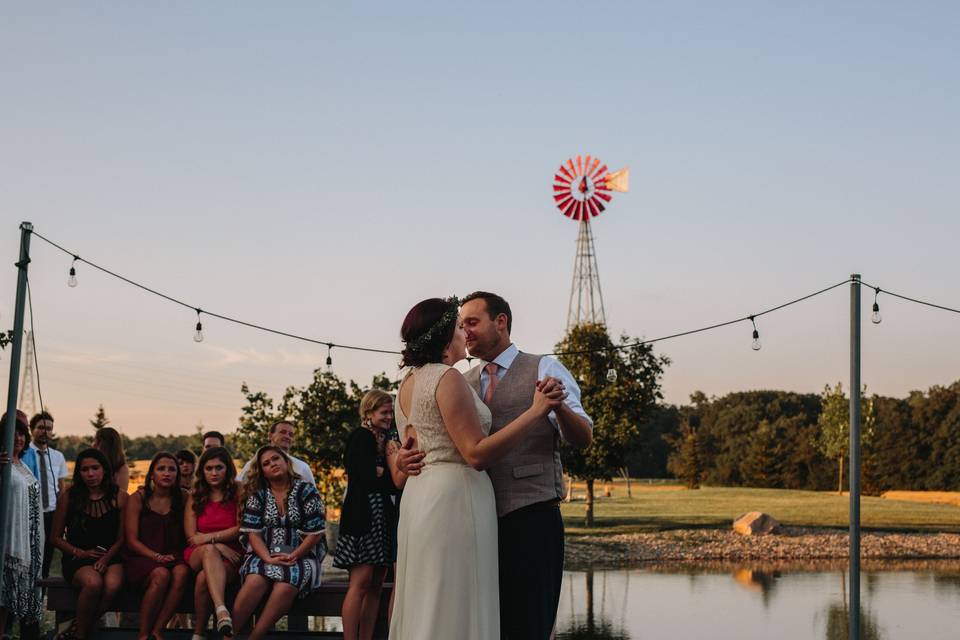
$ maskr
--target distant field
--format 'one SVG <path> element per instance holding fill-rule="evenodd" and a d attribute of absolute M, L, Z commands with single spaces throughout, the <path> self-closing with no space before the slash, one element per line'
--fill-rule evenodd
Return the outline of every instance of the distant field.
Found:
<path fill-rule="evenodd" d="M 605 485 L 610 484 L 612 498 L 599 497 L 595 505 L 595 528 L 589 529 L 583 527 L 584 501 L 574 501 L 563 504 L 561 510 L 569 534 L 604 534 L 646 532 L 684 528 L 728 528 L 735 518 L 747 512 L 756 510 L 768 513 L 787 526 L 846 528 L 848 524 L 849 497 L 827 492 L 742 488 L 718 488 L 708 487 L 690 491 L 676 485 L 631 483 L 633 498 L 627 498 L 625 482 L 620 481 L 613 483 L 600 483 L 597 493 L 601 496 L 605 493 Z M 861 524 L 866 529 L 880 530 L 960 532 L 960 508 L 955 504 L 943 504 L 933 500 L 919 500 L 916 492 L 909 492 L 910 499 L 892 499 L 898 493 L 885 498 L 865 497 L 861 498 Z M 573 494 L 575 498 L 584 492 L 583 483 L 574 483 Z"/>
<path fill-rule="evenodd" d="M 891 500 L 913 501 L 917 502 L 943 504 L 960 506 L 960 492 L 917 491 L 889 491 L 881 495 L 883 498 Z"/>

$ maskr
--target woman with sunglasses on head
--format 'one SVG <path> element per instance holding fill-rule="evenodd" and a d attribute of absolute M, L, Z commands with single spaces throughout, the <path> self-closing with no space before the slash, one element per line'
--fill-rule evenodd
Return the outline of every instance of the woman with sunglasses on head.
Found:
<path fill-rule="evenodd" d="M 182 558 L 185 542 L 183 527 L 183 506 L 186 500 L 186 492 L 181 489 L 177 459 L 170 452 L 158 452 L 151 461 L 143 489 L 130 495 L 124 517 L 127 554 L 125 565 L 126 582 L 132 587 L 145 590 L 139 613 L 139 625 L 138 640 L 162 640 L 162 630 L 172 617 L 191 573 Z"/>
<path fill-rule="evenodd" d="M 233 625 L 229 611 L 225 604 L 225 586 L 237 580 L 239 564 L 243 558 L 243 550 L 239 543 L 238 502 L 238 488 L 235 465 L 227 450 L 221 446 L 204 450 L 200 458 L 193 486 L 185 509 L 184 526 L 189 545 L 184 552 L 184 558 L 192 570 L 197 573 L 194 590 L 195 622 L 193 640 L 202 640 L 210 613 L 211 600 L 214 607 L 217 632 L 227 636 L 233 635 Z"/>
<path fill-rule="evenodd" d="M 91 447 L 80 452 L 76 460 L 71 488 L 59 499 L 52 526 L 52 544 L 62 551 L 62 573 L 65 580 L 79 591 L 77 598 L 77 615 L 70 629 L 59 636 L 63 640 L 88 638 L 97 620 L 104 612 L 122 585 L 123 575 L 120 554 L 124 542 L 121 512 L 126 505 L 127 497 L 114 483 L 111 465 L 103 452 Z"/>
<path fill-rule="evenodd" d="M 389 459 L 391 452 L 399 448 L 397 432 L 393 427 L 394 408 L 392 395 L 380 389 L 372 389 L 363 396 L 359 410 L 362 424 L 349 435 L 344 455 L 344 463 L 348 484 L 340 520 L 340 527 L 333 563 L 335 567 L 349 571 L 349 584 L 342 608 L 344 640 L 371 640 L 375 628 L 383 582 L 388 570 L 396 562 L 397 511 L 392 498 L 404 481 L 406 476 L 395 474 Z"/>
<path fill-rule="evenodd" d="M 259 448 L 244 484 L 244 506 L 239 527 L 247 550 L 240 572 L 243 582 L 234 604 L 233 616 L 234 628 L 242 628 L 263 599 L 267 598 L 249 640 L 263 638 L 279 618 L 285 615 L 297 597 L 305 595 L 320 585 L 321 563 L 326 553 L 324 508 L 315 484 L 303 481 L 293 470 L 291 459 L 281 448 L 271 445 Z"/>

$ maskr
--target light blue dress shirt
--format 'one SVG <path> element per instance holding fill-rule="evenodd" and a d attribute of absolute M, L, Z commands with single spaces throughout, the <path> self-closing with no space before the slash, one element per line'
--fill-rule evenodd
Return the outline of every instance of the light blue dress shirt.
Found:
<path fill-rule="evenodd" d="M 581 403 L 581 391 L 577 383 L 572 375 L 563 364 L 551 356 L 544 356 L 539 360 L 538 373 L 538 381 L 547 376 L 558 378 L 564 385 L 567 392 L 567 397 L 564 402 L 572 411 L 586 420 L 592 429 L 593 421 L 585 412 Z M 519 349 L 513 343 L 491 361 L 499 366 L 497 374 L 498 381 L 501 380 L 519 353 Z M 489 375 L 484 367 L 480 374 L 480 398 L 484 397 L 489 381 Z M 554 412 L 549 412 L 548 417 L 555 427 L 559 429 L 557 418 Z M 478 365 L 483 368 L 486 363 Z"/>

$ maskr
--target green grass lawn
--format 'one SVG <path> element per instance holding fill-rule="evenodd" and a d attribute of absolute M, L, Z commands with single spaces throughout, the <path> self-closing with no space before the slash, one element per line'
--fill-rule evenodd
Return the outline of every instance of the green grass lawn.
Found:
<path fill-rule="evenodd" d="M 563 503 L 562 510 L 567 533 L 572 535 L 650 532 L 681 528 L 728 528 L 736 517 L 750 511 L 764 511 L 788 526 L 848 528 L 849 496 L 826 492 L 741 488 L 705 488 L 697 490 L 634 490 L 632 499 L 617 491 L 612 498 L 598 498 L 595 504 L 595 527 L 587 529 L 583 524 L 585 502 Z M 960 506 L 891 500 L 865 496 L 861 500 L 861 524 L 864 529 L 883 530 L 960 532 Z"/>

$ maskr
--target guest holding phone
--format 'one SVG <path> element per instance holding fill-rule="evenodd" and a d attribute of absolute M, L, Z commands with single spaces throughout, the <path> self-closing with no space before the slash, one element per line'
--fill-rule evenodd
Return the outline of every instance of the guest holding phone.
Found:
<path fill-rule="evenodd" d="M 124 541 L 121 513 L 126 505 L 127 497 L 115 484 L 112 468 L 106 456 L 99 449 L 89 448 L 80 452 L 76 459 L 71 487 L 58 501 L 52 528 L 52 544 L 62 552 L 62 576 L 79 591 L 77 598 L 76 617 L 70 628 L 59 636 L 62 640 L 83 639 L 89 637 L 98 618 L 103 614 L 122 585 L 123 575 L 120 554 Z"/>
<path fill-rule="evenodd" d="M 236 581 L 243 550 L 239 543 L 238 492 L 235 464 L 224 447 L 207 448 L 200 458 L 195 482 L 185 509 L 184 527 L 189 545 L 184 552 L 184 558 L 192 570 L 197 573 L 194 590 L 195 617 L 194 640 L 203 639 L 210 613 L 211 600 L 216 612 L 216 628 L 219 633 L 229 636 L 233 634 L 233 623 L 225 602 L 226 585 Z"/>
<path fill-rule="evenodd" d="M 267 597 L 249 640 L 257 640 L 265 636 L 279 618 L 285 615 L 298 595 L 304 595 L 320 585 L 322 559 L 326 555 L 324 508 L 316 486 L 302 480 L 293 470 L 290 458 L 279 446 L 267 445 L 258 450 L 244 483 L 244 506 L 240 524 L 241 540 L 245 543 L 246 553 L 240 572 L 243 582 L 234 604 L 233 616 L 234 628 L 242 628 L 261 601 Z"/>
<path fill-rule="evenodd" d="M 396 484 L 403 484 L 405 476 L 399 475 L 395 484 L 388 461 L 388 449 L 394 454 L 399 447 L 397 432 L 393 427 L 393 397 L 385 391 L 374 389 L 363 395 L 359 409 L 362 424 L 349 435 L 344 456 L 344 464 L 348 482 L 340 523 L 340 529 L 333 562 L 335 567 L 348 570 L 350 575 L 349 584 L 342 608 L 344 640 L 370 640 L 373 636 L 384 578 L 396 559 L 397 512 L 393 497 L 397 491 Z"/>
<path fill-rule="evenodd" d="M 158 452 L 151 461 L 143 489 L 130 495 L 124 517 L 127 554 L 125 565 L 126 580 L 129 585 L 145 590 L 139 612 L 140 622 L 138 640 L 162 640 L 162 630 L 172 617 L 191 573 L 182 558 L 185 545 L 183 508 L 187 493 L 181 488 L 178 461 L 170 452 Z"/>

